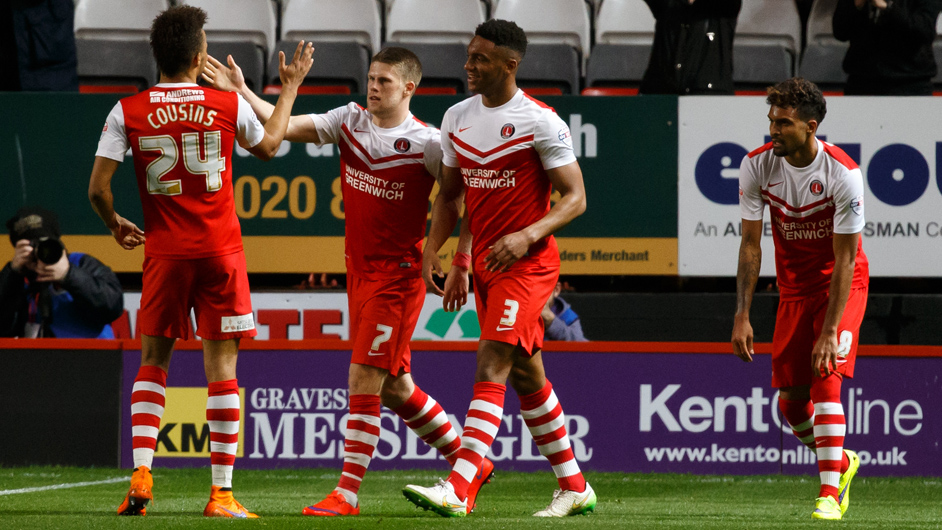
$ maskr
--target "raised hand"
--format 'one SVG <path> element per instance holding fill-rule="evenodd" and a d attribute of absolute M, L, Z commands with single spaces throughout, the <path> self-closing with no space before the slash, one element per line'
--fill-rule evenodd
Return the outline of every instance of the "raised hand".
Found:
<path fill-rule="evenodd" d="M 313 55 L 314 49 L 312 43 L 305 44 L 303 40 L 299 42 L 290 64 L 285 64 L 285 54 L 281 50 L 279 53 L 279 75 L 283 86 L 297 87 L 301 85 L 313 64 Z"/>
<path fill-rule="evenodd" d="M 242 70 L 235 62 L 232 56 L 227 56 L 228 67 L 224 65 L 212 56 L 208 56 L 208 58 L 201 76 L 215 88 L 219 90 L 234 92 L 240 92 L 243 88 L 245 84 L 244 76 Z"/>

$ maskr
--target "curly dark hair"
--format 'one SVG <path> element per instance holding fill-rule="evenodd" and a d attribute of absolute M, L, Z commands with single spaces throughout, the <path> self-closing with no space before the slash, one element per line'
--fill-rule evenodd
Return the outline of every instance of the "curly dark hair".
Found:
<path fill-rule="evenodd" d="M 511 21 L 496 19 L 490 19 L 477 26 L 474 34 L 492 42 L 497 46 L 504 47 L 517 52 L 522 59 L 526 52 L 528 41 L 524 30 L 515 23 Z"/>
<path fill-rule="evenodd" d="M 422 67 L 419 59 L 413 51 L 400 47 L 385 47 L 372 57 L 371 62 L 377 62 L 389 65 L 397 69 L 400 75 L 407 81 L 411 81 L 418 85 L 422 77 Z"/>
<path fill-rule="evenodd" d="M 827 112 L 825 99 L 821 91 L 815 84 L 800 77 L 795 77 L 767 88 L 767 104 L 783 108 L 796 108 L 798 117 L 805 121 L 814 120 L 821 124 Z"/>
<path fill-rule="evenodd" d="M 153 54 L 161 73 L 167 76 L 172 77 L 186 71 L 189 67 L 193 57 L 201 51 L 203 35 L 202 30 L 207 21 L 207 15 L 205 11 L 199 8 L 187 5 L 172 7 L 161 13 L 155 18 L 151 26 L 150 43 Z"/>

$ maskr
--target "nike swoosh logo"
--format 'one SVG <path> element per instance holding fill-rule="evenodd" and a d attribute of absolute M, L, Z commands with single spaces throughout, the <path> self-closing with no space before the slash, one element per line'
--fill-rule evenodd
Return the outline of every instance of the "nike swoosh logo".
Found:
<path fill-rule="evenodd" d="M 499 326 L 495 329 L 498 331 L 504 331 L 511 330 L 513 329 L 512 325 L 511 327 L 505 327 Z"/>
<path fill-rule="evenodd" d="M 244 513 L 234 512 L 220 506 L 220 509 L 230 514 L 234 517 L 239 518 L 247 518 L 247 515 Z"/>
<path fill-rule="evenodd" d="M 362 133 L 367 132 L 369 131 L 363 130 L 359 130 L 361 129 L 354 128 L 354 132 L 357 133 Z"/>
<path fill-rule="evenodd" d="M 465 131 L 471 128 L 470 125 L 469 127 L 461 128 L 459 128 L 458 132 L 460 133 Z"/>
<path fill-rule="evenodd" d="M 777 186 L 783 183 L 785 181 L 779 181 L 781 182 L 774 183 L 770 183 L 768 187 L 770 188 L 776 186 Z"/>
<path fill-rule="evenodd" d="M 376 352 L 370 351 L 369 353 L 368 351 L 368 356 L 381 356 L 385 354 L 381 352 Z"/>

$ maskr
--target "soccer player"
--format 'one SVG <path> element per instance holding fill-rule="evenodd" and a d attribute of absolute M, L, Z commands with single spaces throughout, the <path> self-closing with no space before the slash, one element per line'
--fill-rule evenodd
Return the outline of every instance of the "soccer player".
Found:
<path fill-rule="evenodd" d="M 562 408 L 544 371 L 541 355 L 544 332 L 541 313 L 558 280 L 560 259 L 553 233 L 586 210 L 582 173 L 573 153 L 569 128 L 553 109 L 527 95 L 516 86 L 515 76 L 528 44 L 525 32 L 512 22 L 492 19 L 478 26 L 470 44 L 465 66 L 470 90 L 476 95 L 448 109 L 442 123 L 443 173 L 440 193 L 433 204 L 432 224 L 423 257 L 423 275 L 429 288 L 437 290 L 432 280 L 433 271 L 442 274 L 438 252 L 456 225 L 463 193 L 466 201 L 468 226 L 473 239 L 471 256 L 457 254 L 451 266 L 460 270 L 461 282 L 446 282 L 447 289 L 467 285 L 468 261 L 473 262 L 474 291 L 481 330 L 473 395 L 463 432 L 461 450 L 448 478 L 432 487 L 408 485 L 403 492 L 414 504 L 446 516 L 464 516 L 468 487 L 500 427 L 507 379 L 520 397 L 523 417 L 541 453 L 549 459 L 560 486 L 549 506 L 533 515 L 544 517 L 560 517 L 594 511 L 597 496 L 586 482 L 571 449 Z M 550 208 L 550 188 L 558 189 L 561 199 Z M 444 293 L 446 305 L 453 297 L 452 291 Z"/>
<path fill-rule="evenodd" d="M 848 508 L 850 483 L 860 464 L 855 452 L 844 449 L 845 421 L 840 395 L 842 378 L 853 376 L 858 336 L 867 301 L 869 273 L 860 235 L 864 222 L 863 179 L 857 164 L 838 147 L 818 140 L 815 134 L 826 113 L 826 101 L 817 86 L 801 78 L 792 78 L 768 89 L 769 118 L 771 142 L 748 154 L 742 162 L 739 175 L 742 234 L 737 277 L 737 304 L 732 335 L 733 352 L 745 362 L 753 361 L 753 331 L 749 319 L 751 301 L 760 269 L 763 209 L 768 205 L 773 226 L 776 268 L 780 299 L 773 339 L 772 386 L 780 390 L 779 408 L 800 441 L 816 452 L 821 484 L 812 518 L 838 520 Z"/>
<path fill-rule="evenodd" d="M 146 515 L 146 505 L 152 498 L 152 462 L 165 401 L 166 378 L 176 338 L 190 337 L 190 308 L 197 314 L 197 334 L 203 339 L 204 363 L 209 389 L 206 417 L 209 425 L 212 472 L 211 496 L 203 515 L 213 517 L 256 517 L 233 498 L 231 483 L 240 425 L 240 400 L 235 368 L 240 338 L 256 336 L 240 229 L 233 198 L 231 159 L 234 140 L 260 159 L 270 160 L 280 147 L 298 88 L 312 65 L 313 47 L 300 42 L 289 67 L 281 53 L 279 73 L 285 86 L 273 116 L 263 128 L 248 104 L 238 95 L 200 87 L 195 83 L 206 62 L 205 11 L 188 5 L 162 11 L 153 21 L 150 42 L 161 75 L 157 86 L 119 101 L 108 116 L 99 143 L 89 185 L 89 197 L 93 207 L 123 248 L 130 249 L 145 243 L 141 308 L 142 362 L 131 393 L 134 467 L 130 488 L 117 513 L 124 515 Z M 147 234 L 114 211 L 111 180 L 129 147 L 132 153 Z"/>
<path fill-rule="evenodd" d="M 423 441 L 436 448 L 450 463 L 454 463 L 461 440 L 441 406 L 414 383 L 411 373 L 411 353 L 409 343 L 425 298 L 425 287 L 421 273 L 422 243 L 426 226 L 429 196 L 441 167 L 440 132 L 415 118 L 408 109 L 422 74 L 418 56 L 405 48 L 388 47 L 373 56 L 368 75 L 367 109 L 352 102 L 323 114 L 292 116 L 285 136 L 289 141 L 339 145 L 345 218 L 345 247 L 352 356 L 349 373 L 350 415 L 345 430 L 344 465 L 338 485 L 324 500 L 303 509 L 304 515 L 321 516 L 359 515 L 358 492 L 379 439 L 381 404 L 393 410 Z M 247 89 L 240 70 L 230 56 L 227 67 L 211 57 L 204 77 L 219 88 L 240 91 L 263 120 L 272 112 L 272 106 Z M 492 476 L 493 464 L 485 459 L 476 467 L 467 512 L 474 508 L 476 493 Z"/>

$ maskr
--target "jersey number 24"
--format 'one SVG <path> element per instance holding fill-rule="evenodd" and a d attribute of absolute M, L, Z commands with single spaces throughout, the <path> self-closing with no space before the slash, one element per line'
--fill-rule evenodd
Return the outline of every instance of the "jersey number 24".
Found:
<path fill-rule="evenodd" d="M 221 131 L 208 131 L 202 133 L 202 142 L 199 133 L 183 133 L 182 138 L 182 148 L 177 145 L 177 141 L 169 135 L 139 137 L 139 150 L 144 151 L 157 151 L 161 154 L 146 167 L 147 192 L 156 195 L 178 195 L 182 193 L 182 180 L 178 179 L 162 180 L 164 176 L 171 172 L 182 158 L 186 171 L 193 175 L 204 175 L 206 180 L 206 191 L 215 192 L 222 188 L 222 176 L 226 166 L 226 158 L 221 155 Z"/>

